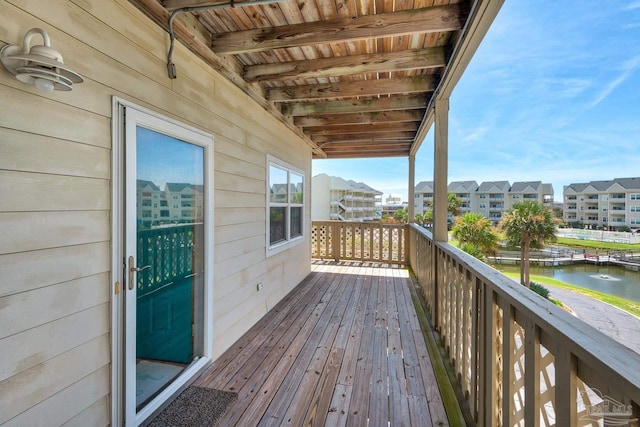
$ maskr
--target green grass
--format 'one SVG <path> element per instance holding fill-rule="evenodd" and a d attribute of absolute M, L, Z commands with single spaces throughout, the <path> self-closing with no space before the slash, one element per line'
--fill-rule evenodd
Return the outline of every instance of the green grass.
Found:
<path fill-rule="evenodd" d="M 576 286 L 559 280 L 538 275 L 531 275 L 530 280 L 543 284 L 553 286 L 572 291 L 578 294 L 582 295 L 607 303 L 630 313 L 640 318 L 640 304 L 629 300 L 604 293 Z M 510 273 L 502 272 L 507 276 L 519 280 L 520 276 L 519 273 Z"/>
<path fill-rule="evenodd" d="M 573 239 L 569 238 L 559 237 L 557 239 L 557 244 L 564 246 L 576 247 L 583 248 L 600 249 L 613 250 L 627 250 L 640 251 L 640 244 L 629 244 L 621 243 L 605 242 L 590 240 Z"/>

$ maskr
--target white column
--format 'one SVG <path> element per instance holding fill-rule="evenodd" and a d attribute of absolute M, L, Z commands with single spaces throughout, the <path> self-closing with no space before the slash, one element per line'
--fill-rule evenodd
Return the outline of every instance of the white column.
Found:
<path fill-rule="evenodd" d="M 438 99 L 435 103 L 434 171 L 433 222 L 433 236 L 435 241 L 447 242 L 448 238 L 447 225 L 447 185 L 448 163 L 448 122 L 449 98 L 445 99 Z"/>

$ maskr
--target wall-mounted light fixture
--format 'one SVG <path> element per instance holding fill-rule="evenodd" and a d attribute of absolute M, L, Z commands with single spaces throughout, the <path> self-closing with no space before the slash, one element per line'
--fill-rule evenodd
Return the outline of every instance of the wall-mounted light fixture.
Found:
<path fill-rule="evenodd" d="M 21 82 L 34 85 L 39 89 L 45 92 L 50 92 L 54 90 L 71 91 L 73 83 L 80 83 L 84 81 L 83 77 L 64 64 L 61 54 L 50 47 L 50 39 L 46 32 L 39 28 L 33 28 L 26 33 L 24 37 L 23 46 L 13 45 L 4 46 L 0 51 L 0 60 L 5 68 Z M 42 37 L 45 45 L 30 46 L 31 38 L 39 33 Z"/>

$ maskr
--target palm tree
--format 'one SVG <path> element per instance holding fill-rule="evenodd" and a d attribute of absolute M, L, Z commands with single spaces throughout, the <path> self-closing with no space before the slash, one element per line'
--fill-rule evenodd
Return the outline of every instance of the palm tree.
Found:
<path fill-rule="evenodd" d="M 453 237 L 458 241 L 462 250 L 482 260 L 487 256 L 495 254 L 498 244 L 498 236 L 491 222 L 484 216 L 478 213 L 465 213 L 464 215 L 457 217 L 452 232 Z"/>
<path fill-rule="evenodd" d="M 453 215 L 454 217 L 457 216 L 460 212 L 460 208 L 461 202 L 459 198 L 453 193 L 449 192 L 447 195 L 447 211 Z"/>
<path fill-rule="evenodd" d="M 498 227 L 504 232 L 508 246 L 520 246 L 521 250 L 521 265 L 520 272 L 521 283 L 530 288 L 529 267 L 529 254 L 530 248 L 541 248 L 545 242 L 555 240 L 556 228 L 556 224 L 553 218 L 553 213 L 548 209 L 536 202 L 532 201 L 525 201 L 516 204 L 506 213 Z"/>

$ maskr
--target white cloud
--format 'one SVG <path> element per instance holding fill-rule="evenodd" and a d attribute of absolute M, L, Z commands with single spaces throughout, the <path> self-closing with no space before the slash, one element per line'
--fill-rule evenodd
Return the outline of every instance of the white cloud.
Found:
<path fill-rule="evenodd" d="M 607 84 L 596 98 L 589 104 L 588 108 L 592 108 L 594 107 L 608 97 L 616 88 L 627 80 L 640 66 L 640 56 L 636 56 L 622 64 L 621 74 Z"/>

